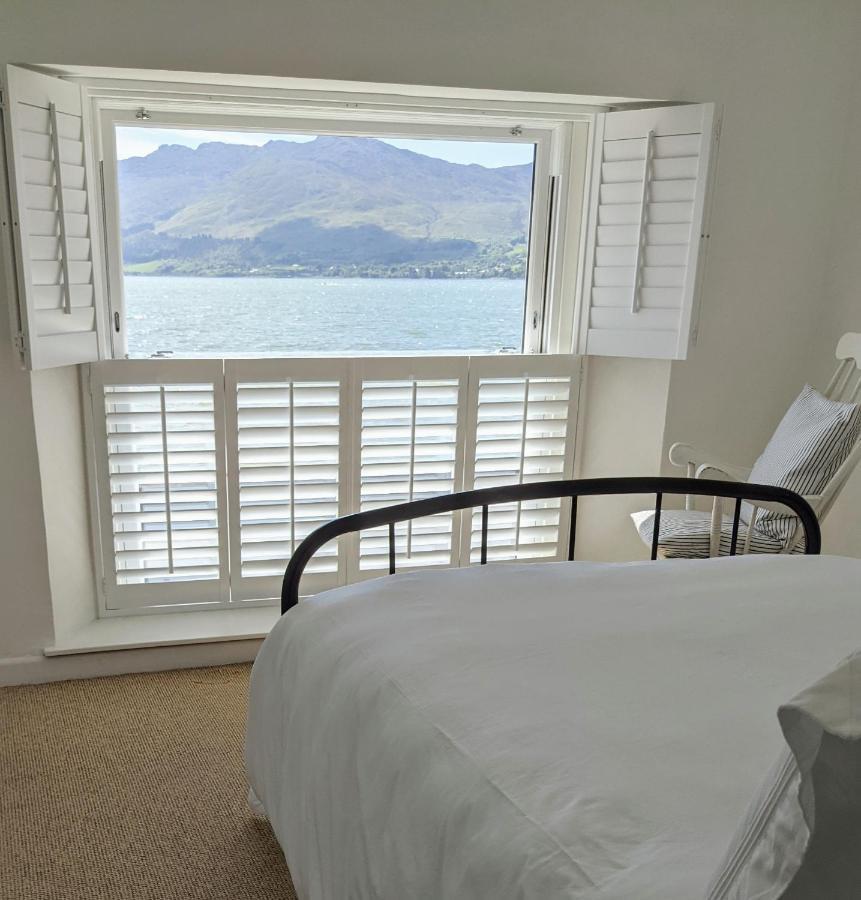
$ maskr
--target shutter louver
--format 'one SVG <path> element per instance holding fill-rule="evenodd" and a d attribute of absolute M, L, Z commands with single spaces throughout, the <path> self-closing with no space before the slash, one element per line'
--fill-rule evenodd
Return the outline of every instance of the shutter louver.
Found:
<path fill-rule="evenodd" d="M 596 143 L 593 175 L 590 234 L 584 285 L 584 319 L 580 331 L 580 352 L 587 354 L 663 358 L 685 358 L 690 336 L 709 174 L 713 131 L 713 108 L 710 104 L 608 113 L 600 117 L 603 128 Z"/>
<path fill-rule="evenodd" d="M 451 492 L 459 487 L 458 416 L 461 380 L 456 378 L 411 378 L 400 380 L 363 381 L 361 396 L 361 436 L 360 509 L 367 510 Z M 450 565 L 454 557 L 455 520 L 451 512 L 395 525 L 397 567 L 439 566 Z M 382 528 L 362 532 L 359 539 L 359 566 L 362 571 L 388 568 L 388 529 Z"/>
<path fill-rule="evenodd" d="M 109 609 L 140 605 L 140 589 L 157 585 L 160 589 L 152 605 L 168 603 L 219 603 L 222 599 L 220 584 L 225 576 L 225 546 L 223 522 L 223 467 L 220 448 L 223 438 L 215 383 L 211 381 L 173 383 L 167 379 L 151 383 L 103 383 L 99 388 L 103 409 L 105 467 L 100 500 L 109 507 L 104 521 L 110 522 L 110 545 L 106 547 L 110 558 L 111 584 L 107 586 Z"/>
<path fill-rule="evenodd" d="M 9 99 L 8 159 L 11 181 L 21 299 L 26 351 L 29 367 L 34 369 L 92 361 L 100 357 L 101 272 L 98 263 L 98 244 L 91 214 L 95 206 L 90 191 L 90 170 L 84 133 L 82 100 L 79 86 L 58 79 L 10 66 L 6 68 Z"/>
<path fill-rule="evenodd" d="M 471 487 L 478 488 L 565 478 L 570 476 L 571 456 L 571 437 L 572 381 L 571 377 L 520 376 L 499 378 L 479 378 L 474 390 L 475 440 Z M 488 516 L 488 560 L 554 558 L 559 555 L 561 501 L 556 499 L 491 506 Z M 480 560 L 481 516 L 473 512 L 469 540 L 471 564 Z"/>

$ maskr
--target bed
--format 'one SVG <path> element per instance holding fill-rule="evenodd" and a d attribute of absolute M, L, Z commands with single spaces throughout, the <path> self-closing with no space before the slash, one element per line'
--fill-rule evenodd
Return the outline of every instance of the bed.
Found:
<path fill-rule="evenodd" d="M 279 621 L 261 648 L 252 673 L 246 760 L 254 800 L 272 823 L 302 900 L 358 898 L 612 898 L 616 900 L 679 900 L 703 896 L 751 796 L 783 743 L 775 714 L 777 706 L 856 649 L 861 627 L 861 562 L 842 558 L 781 556 L 609 564 L 574 562 L 490 565 L 457 570 L 409 572 L 332 590 L 300 603 Z M 818 550 L 818 530 L 807 534 L 807 546 Z"/>

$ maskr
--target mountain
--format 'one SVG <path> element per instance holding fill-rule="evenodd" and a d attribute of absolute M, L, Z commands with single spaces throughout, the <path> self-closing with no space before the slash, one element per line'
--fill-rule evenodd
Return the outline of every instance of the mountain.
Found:
<path fill-rule="evenodd" d="M 118 165 L 124 261 L 127 271 L 155 274 L 256 275 L 495 276 L 522 277 L 525 269 L 532 175 L 531 164 L 497 168 L 456 164 L 399 148 L 372 138 L 321 136 L 303 143 L 279 140 L 256 146 L 210 142 L 193 149 L 178 145 L 163 145 L 149 155 L 122 160 Z"/>

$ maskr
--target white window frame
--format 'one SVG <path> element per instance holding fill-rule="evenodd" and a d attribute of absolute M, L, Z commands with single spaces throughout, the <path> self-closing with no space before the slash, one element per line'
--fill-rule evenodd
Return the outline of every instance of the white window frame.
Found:
<path fill-rule="evenodd" d="M 572 352 L 576 319 L 577 265 L 570 260 L 582 257 L 580 243 L 590 139 L 595 115 L 582 113 L 565 121 L 508 117 L 508 122 L 488 124 L 488 116 L 469 111 L 447 111 L 428 120 L 427 114 L 387 112 L 383 118 L 372 111 L 337 117 L 326 107 L 326 117 L 291 114 L 271 115 L 249 110 L 227 113 L 202 111 L 207 101 L 181 105 L 180 109 L 158 107 L 158 102 L 145 104 L 147 119 L 140 119 L 142 104 L 94 97 L 95 144 L 101 165 L 101 188 L 106 251 L 107 297 L 113 358 L 125 358 L 127 351 L 115 131 L 116 126 L 358 136 L 488 141 L 535 144 L 535 149 L 522 346 L 522 353 Z"/>
<path fill-rule="evenodd" d="M 99 83 L 87 88 L 92 139 L 99 175 L 96 188 L 102 213 L 107 313 L 112 361 L 88 369 L 87 438 L 92 454 L 92 485 L 97 486 L 106 473 L 103 426 L 99 421 L 103 400 L 96 396 L 101 378 L 136 381 L 135 365 L 155 374 L 157 360 L 127 360 L 115 127 L 122 126 L 464 140 L 532 143 L 535 147 L 522 353 L 514 354 L 473 354 L 457 351 L 391 355 L 362 359 L 340 356 L 311 360 L 295 356 L 253 360 L 225 358 L 224 407 L 217 420 L 227 425 L 227 470 L 236 469 L 235 412 L 228 401 L 237 372 L 303 375 L 347 367 L 349 390 L 340 397 L 341 427 L 353 436 L 340 450 L 345 479 L 339 488 L 341 515 L 358 507 L 357 483 L 359 394 L 363 377 L 438 373 L 448 357 L 447 370 L 473 369 L 476 375 L 536 375 L 563 372 L 572 374 L 564 478 L 572 475 L 579 386 L 578 364 L 573 355 L 582 231 L 585 225 L 591 136 L 598 108 L 522 101 L 498 106 L 482 100 L 416 99 L 351 94 L 336 101 L 331 93 L 298 99 L 299 90 L 275 103 L 233 94 L 230 100 L 186 85 L 172 94 L 162 89 L 150 94 L 139 85 Z M 94 544 L 100 568 L 99 615 L 105 617 L 212 608 L 245 608 L 270 604 L 276 579 L 260 580 L 260 593 L 240 576 L 235 523 L 239 521 L 237 485 L 230 483 L 229 471 L 224 473 L 221 514 L 227 512 L 230 534 L 225 588 L 223 574 L 208 602 L 191 607 L 180 601 L 154 605 L 159 586 L 137 586 L 121 592 L 130 603 L 111 601 L 113 540 L 101 490 L 94 486 Z M 338 583 L 373 577 L 379 572 L 360 570 L 357 539 L 350 538 L 339 561 Z M 469 551 L 471 516 L 459 513 L 453 518 L 452 547 L 454 565 Z M 474 393 L 463 372 L 459 418 L 464 428 L 473 411 Z M 460 436 L 454 488 L 459 490 L 472 463 L 462 458 L 464 442 L 475 441 L 475 433 Z M 206 361 L 177 358 L 168 362 L 189 374 Z M 558 558 L 567 535 L 567 518 L 560 508 Z M 140 603 L 147 593 L 152 593 L 153 604 Z"/>

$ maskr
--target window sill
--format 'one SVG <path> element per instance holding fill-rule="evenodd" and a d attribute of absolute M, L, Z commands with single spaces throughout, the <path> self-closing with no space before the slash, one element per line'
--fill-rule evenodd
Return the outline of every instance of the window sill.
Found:
<path fill-rule="evenodd" d="M 48 657 L 128 649 L 261 639 L 267 635 L 280 616 L 280 609 L 266 606 L 239 610 L 216 610 L 203 612 L 171 613 L 116 617 L 99 619 L 78 628 L 43 650 Z"/>

